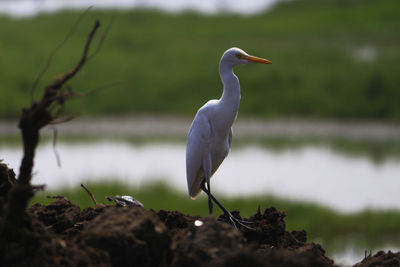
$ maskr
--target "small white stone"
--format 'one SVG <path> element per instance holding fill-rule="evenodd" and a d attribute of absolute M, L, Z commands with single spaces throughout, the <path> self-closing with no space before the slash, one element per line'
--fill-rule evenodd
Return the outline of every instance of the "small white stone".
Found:
<path fill-rule="evenodd" d="M 202 221 L 198 220 L 196 220 L 195 222 L 194 220 L 194 225 L 198 227 L 202 226 L 204 223 Z"/>

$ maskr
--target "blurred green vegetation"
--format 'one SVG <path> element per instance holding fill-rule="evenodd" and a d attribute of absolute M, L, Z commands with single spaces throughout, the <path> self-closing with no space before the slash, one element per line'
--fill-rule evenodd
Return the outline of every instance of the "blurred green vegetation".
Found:
<path fill-rule="evenodd" d="M 372 249 L 384 246 L 388 244 L 395 246 L 400 246 L 400 211 L 368 211 L 352 214 L 342 214 L 328 208 L 320 206 L 314 203 L 301 202 L 282 199 L 268 195 L 258 195 L 256 196 L 237 197 L 233 198 L 218 197 L 229 210 L 240 210 L 243 217 L 248 217 L 254 214 L 260 205 L 261 211 L 273 205 L 278 209 L 284 211 L 287 215 L 285 219 L 288 231 L 306 229 L 309 242 L 314 241 L 322 244 L 329 253 L 346 249 L 348 246 L 365 249 Z M 153 209 L 157 211 L 161 209 L 172 210 L 178 210 L 185 214 L 208 216 L 207 200 L 203 194 L 193 202 L 186 194 L 174 190 L 164 184 L 147 184 L 136 188 L 131 186 L 113 182 L 104 182 L 102 183 L 89 183 L 85 185 L 94 195 L 98 203 L 113 204 L 104 198 L 113 195 L 130 195 L 142 202 L 147 209 Z M 58 191 L 42 192 L 36 195 L 30 203 L 38 203 L 47 204 L 55 201 L 46 196 L 62 195 L 67 197 L 73 203 L 85 208 L 94 205 L 88 194 L 80 187 L 62 189 Z M 215 207 L 216 216 L 220 215 L 220 210 Z"/>
<path fill-rule="evenodd" d="M 70 84 L 75 91 L 87 92 L 94 88 L 107 87 L 87 97 L 74 101 L 67 106 L 67 112 L 99 115 L 129 113 L 164 113 L 193 115 L 200 106 L 209 99 L 221 97 L 221 86 L 218 73 L 218 62 L 223 52 L 229 47 L 238 46 L 252 54 L 270 59 L 273 65 L 251 65 L 237 68 L 236 72 L 240 77 L 242 88 L 241 114 L 264 117 L 279 116 L 289 116 L 399 120 L 400 78 L 398 74 L 400 67 L 400 2 L 396 0 L 377 1 L 373 0 L 300 0 L 296 1 L 284 1 L 268 12 L 253 16 L 244 16 L 228 14 L 214 15 L 202 15 L 191 12 L 170 14 L 150 10 L 116 11 L 90 11 L 66 43 L 55 55 L 48 71 L 41 81 L 34 95 L 39 96 L 43 87 L 59 75 L 73 67 L 81 55 L 85 41 L 95 19 L 100 19 L 103 25 L 102 30 L 95 40 L 99 42 L 108 25 L 113 22 L 100 52 L 91 60 Z M 19 115 L 21 108 L 29 104 L 31 86 L 53 50 L 64 38 L 82 12 L 65 11 L 58 13 L 41 15 L 37 17 L 20 19 L 0 17 L 0 97 L 3 101 L 0 110 L 0 118 L 15 118 Z M 123 82 L 118 85 L 106 86 L 115 82 Z"/>

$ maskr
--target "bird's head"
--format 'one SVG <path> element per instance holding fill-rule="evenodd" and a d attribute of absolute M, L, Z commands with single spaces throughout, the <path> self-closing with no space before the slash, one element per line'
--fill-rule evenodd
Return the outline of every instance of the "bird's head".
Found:
<path fill-rule="evenodd" d="M 272 64 L 272 62 L 268 60 L 250 55 L 246 53 L 246 52 L 239 48 L 234 47 L 225 51 L 221 59 L 221 62 L 225 62 L 234 66 L 238 65 L 242 65 L 250 63 L 255 63 Z"/>

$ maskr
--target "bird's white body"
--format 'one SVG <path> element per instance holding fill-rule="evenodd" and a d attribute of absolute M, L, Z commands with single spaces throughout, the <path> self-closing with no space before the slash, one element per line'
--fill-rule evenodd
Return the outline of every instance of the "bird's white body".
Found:
<path fill-rule="evenodd" d="M 249 59 L 263 60 L 258 58 L 250 56 L 242 50 L 238 48 L 231 48 L 224 53 L 219 64 L 219 71 L 223 85 L 223 93 L 220 99 L 209 101 L 199 109 L 193 121 L 189 131 L 188 136 L 186 155 L 186 163 L 188 190 L 190 197 L 194 198 L 201 192 L 201 185 L 204 180 L 208 182 L 214 173 L 228 154 L 230 150 L 232 138 L 232 126 L 236 118 L 238 112 L 240 101 L 240 85 L 238 77 L 233 72 L 233 67 L 239 65 L 258 61 L 249 61 Z M 265 62 L 260 61 L 260 63 L 270 62 L 265 60 Z"/>

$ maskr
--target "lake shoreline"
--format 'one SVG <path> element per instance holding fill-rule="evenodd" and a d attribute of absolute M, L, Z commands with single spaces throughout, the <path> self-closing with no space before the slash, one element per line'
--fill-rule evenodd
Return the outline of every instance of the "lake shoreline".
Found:
<path fill-rule="evenodd" d="M 336 138 L 352 140 L 375 141 L 396 141 L 400 140 L 400 124 L 393 122 L 365 121 L 347 121 L 331 120 L 278 118 L 268 119 L 263 119 L 251 117 L 239 117 L 234 124 L 233 129 L 235 138 L 298 138 L 303 139 Z M 71 121 L 45 128 L 41 134 L 52 134 L 51 128 L 57 128 L 59 133 L 66 135 L 93 135 L 98 136 L 100 135 L 122 137 L 126 136 L 135 137 L 170 137 L 185 138 L 190 127 L 192 118 L 181 116 L 159 115 L 133 115 L 135 116 L 101 117 L 92 117 L 88 116 L 77 118 Z M 0 136 L 15 135 L 19 134 L 18 123 L 16 120 L 0 120 Z"/>

